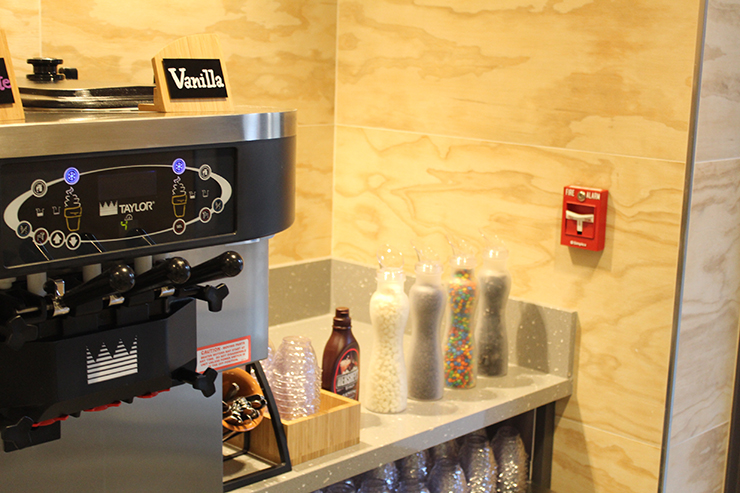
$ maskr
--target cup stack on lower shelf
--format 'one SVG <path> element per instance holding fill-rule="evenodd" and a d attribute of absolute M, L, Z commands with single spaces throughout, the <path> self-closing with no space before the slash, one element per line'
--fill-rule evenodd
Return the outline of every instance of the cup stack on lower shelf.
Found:
<path fill-rule="evenodd" d="M 413 454 L 395 462 L 389 463 L 357 476 L 313 493 L 526 493 L 528 489 L 528 467 L 529 459 L 518 431 L 508 424 L 496 428 L 493 438 L 489 440 L 483 429 L 465 436 Z"/>

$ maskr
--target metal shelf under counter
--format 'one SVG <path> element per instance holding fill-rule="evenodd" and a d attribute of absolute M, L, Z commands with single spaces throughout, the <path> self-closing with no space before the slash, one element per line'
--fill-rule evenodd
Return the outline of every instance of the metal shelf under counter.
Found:
<path fill-rule="evenodd" d="M 518 416 L 528 416 L 525 420 L 531 424 L 531 440 L 545 443 L 533 446 L 533 478 L 543 470 L 548 484 L 551 452 L 555 402 L 572 394 L 573 379 L 510 364 L 508 376 L 502 377 L 479 377 L 476 387 L 467 390 L 445 389 L 443 399 L 436 401 L 417 401 L 409 398 L 407 410 L 398 414 L 379 414 L 368 411 L 363 406 L 361 412 L 360 444 L 293 466 L 292 471 L 233 491 L 239 492 L 282 493 L 311 492 L 444 442 Z M 319 358 L 331 329 L 331 316 L 324 316 L 273 327 L 270 331 L 271 340 L 277 347 L 284 336 L 301 334 L 310 338 Z M 354 321 L 353 331 L 361 346 L 361 375 L 368 375 L 365 368 L 372 350 L 372 326 Z M 226 480 L 263 467 L 257 459 L 247 455 L 239 458 L 225 469 Z M 362 401 L 362 388 L 373 383 L 361 380 L 360 396 Z M 411 337 L 406 336 L 405 344 Z"/>

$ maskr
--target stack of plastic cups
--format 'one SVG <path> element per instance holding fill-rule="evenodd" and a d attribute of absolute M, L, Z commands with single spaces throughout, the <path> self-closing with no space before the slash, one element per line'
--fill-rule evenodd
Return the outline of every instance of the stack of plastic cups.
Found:
<path fill-rule="evenodd" d="M 436 462 L 430 474 L 428 485 L 431 493 L 467 493 L 467 484 L 465 476 L 461 466 L 455 461 L 449 458 L 442 458 Z"/>
<path fill-rule="evenodd" d="M 513 427 L 509 426 L 503 426 L 498 429 L 491 442 L 491 446 L 498 464 L 498 480 L 497 491 L 500 493 L 525 493 L 527 490 L 528 468 L 528 456 L 524 447 L 523 441 L 517 430 Z"/>
<path fill-rule="evenodd" d="M 282 419 L 290 420 L 311 415 L 319 411 L 320 405 L 321 373 L 316 355 L 309 339 L 302 336 L 290 336 L 284 338 L 282 343 L 276 352 L 272 368 L 272 379 L 271 384 L 276 403 Z"/>
<path fill-rule="evenodd" d="M 495 493 L 497 481 L 497 468 L 492 449 L 486 437 L 482 435 L 471 434 L 465 437 L 465 438 L 459 454 L 460 462 L 465 473 L 470 493 Z"/>

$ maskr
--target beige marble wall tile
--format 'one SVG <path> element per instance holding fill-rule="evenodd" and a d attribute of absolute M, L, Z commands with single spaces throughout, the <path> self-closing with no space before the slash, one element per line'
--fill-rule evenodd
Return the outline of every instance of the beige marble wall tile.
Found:
<path fill-rule="evenodd" d="M 698 132 L 697 160 L 701 161 L 734 158 L 740 157 L 740 35 L 740 0 L 709 0 L 708 7 L 706 37 L 702 70 L 702 79 Z"/>
<path fill-rule="evenodd" d="M 270 265 L 274 266 L 290 262 L 300 261 L 331 256 L 331 249 L 333 148 L 334 142 L 334 127 L 330 125 L 321 126 L 299 126 L 297 140 L 296 177 L 296 218 L 292 226 L 283 232 L 277 234 L 270 242 Z"/>
<path fill-rule="evenodd" d="M 83 78 L 126 83 L 152 83 L 151 59 L 157 51 L 170 42 L 182 36 L 206 32 L 219 34 L 236 103 L 298 108 L 299 122 L 303 124 L 328 124 L 333 123 L 336 28 L 336 0 L 319 1 L 299 0 L 186 0 L 175 2 L 155 2 L 136 0 L 124 3 L 110 0 L 85 0 L 71 3 L 63 0 L 42 0 L 43 55 L 63 58 L 68 66 L 77 66 Z"/>
<path fill-rule="evenodd" d="M 695 164 L 681 321 L 673 400 L 671 440 L 682 442 L 730 420 L 737 348 L 740 299 L 740 159 L 727 161 Z"/>
<path fill-rule="evenodd" d="M 663 491 L 673 493 L 722 493 L 724 489 L 725 470 L 729 430 L 729 424 L 725 423 L 709 430 L 689 440 L 671 445 L 668 458 L 666 487 Z"/>
<path fill-rule="evenodd" d="M 646 3 L 627 0 L 591 0 L 563 1 L 525 0 L 458 2 L 447 0 L 404 1 L 394 0 L 343 0 L 339 2 L 337 106 L 337 123 L 531 144 L 685 161 L 699 0 L 654 0 Z"/>
<path fill-rule="evenodd" d="M 660 447 L 629 439 L 599 430 L 568 419 L 562 418 L 557 421 L 555 432 L 555 448 L 552 473 L 552 490 L 565 493 L 653 493 L 658 491 L 658 481 L 661 452 Z M 673 489 L 666 492 L 675 493 Z"/>
<path fill-rule="evenodd" d="M 40 56 L 40 0 L 36 1 L 19 2 L 12 0 L 0 0 L 0 29 L 5 31 L 12 57 L 13 67 L 19 77 L 25 77 L 25 74 L 33 71 L 25 61 L 29 58 Z"/>
<path fill-rule="evenodd" d="M 415 261 L 409 240 L 420 238 L 434 247 L 446 258 L 450 251 L 444 236 L 445 232 L 465 238 L 480 247 L 478 232 L 481 227 L 495 231 L 506 243 L 510 251 L 509 264 L 513 274 L 512 296 L 578 312 L 581 328 L 576 375 L 576 394 L 565 410 L 565 416 L 614 433 L 658 445 L 662 438 L 684 168 L 678 163 L 476 141 L 426 135 L 338 126 L 335 169 L 333 257 L 373 266 L 378 245 L 390 241 L 406 251 L 409 270 Z M 562 190 L 569 183 L 610 189 L 606 249 L 600 253 L 573 250 L 559 244 Z"/>

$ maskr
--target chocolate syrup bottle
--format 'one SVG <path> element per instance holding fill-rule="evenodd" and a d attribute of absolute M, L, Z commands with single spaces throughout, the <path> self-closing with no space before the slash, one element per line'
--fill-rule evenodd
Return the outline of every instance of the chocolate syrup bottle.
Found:
<path fill-rule="evenodd" d="M 359 400 L 360 352 L 359 345 L 351 330 L 351 319 L 349 315 L 349 308 L 338 307 L 333 320 L 333 331 L 325 346 L 322 361 L 322 388 L 329 391 L 345 397 Z"/>

